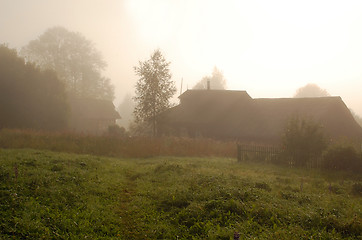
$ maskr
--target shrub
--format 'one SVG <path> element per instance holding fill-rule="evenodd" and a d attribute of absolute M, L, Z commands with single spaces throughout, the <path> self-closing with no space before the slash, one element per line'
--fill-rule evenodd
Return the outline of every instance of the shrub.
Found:
<path fill-rule="evenodd" d="M 108 126 L 107 132 L 106 135 L 116 137 L 128 137 L 128 134 L 125 128 L 119 126 L 115 124 L 113 125 Z"/>
<path fill-rule="evenodd" d="M 323 162 L 323 167 L 327 169 L 340 170 L 344 170 L 357 172 L 361 172 L 362 170 L 362 161 L 360 157 L 356 151 L 352 146 L 335 146 L 331 148 L 330 148 L 326 154 L 324 155 Z"/>
<path fill-rule="evenodd" d="M 291 118 L 287 124 L 282 137 L 282 145 L 285 150 L 285 162 L 289 162 L 294 165 L 301 166 L 305 166 L 313 160 L 321 156 L 327 145 L 321 126 L 317 123 L 311 120 L 302 119 L 295 117 L 296 118 Z"/>

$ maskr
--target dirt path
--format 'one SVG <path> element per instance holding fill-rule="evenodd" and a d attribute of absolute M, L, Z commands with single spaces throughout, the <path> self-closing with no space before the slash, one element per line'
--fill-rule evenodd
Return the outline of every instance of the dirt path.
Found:
<path fill-rule="evenodd" d="M 122 227 L 121 225 L 122 233 L 122 239 L 144 239 L 148 237 L 144 232 L 142 228 L 142 223 L 136 220 L 140 218 L 140 213 L 138 208 L 134 205 L 133 200 L 134 197 L 137 193 L 137 183 L 134 177 L 136 173 L 132 171 L 126 171 L 126 180 L 121 190 L 119 198 L 119 214 L 121 219 Z"/>

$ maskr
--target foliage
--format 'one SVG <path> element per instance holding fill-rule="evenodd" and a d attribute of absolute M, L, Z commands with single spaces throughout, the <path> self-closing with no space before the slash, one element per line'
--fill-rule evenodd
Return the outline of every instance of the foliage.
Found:
<path fill-rule="evenodd" d="M 222 89 L 220 90 L 226 89 L 226 79 L 225 79 L 223 74 L 218 68 L 214 67 L 213 72 L 211 76 L 206 76 L 201 79 L 193 88 L 194 89 L 207 89 L 207 83 L 209 80 L 210 84 L 210 88 L 213 89 Z"/>
<path fill-rule="evenodd" d="M 123 99 L 123 100 L 119 105 L 117 109 L 120 114 L 122 118 L 119 120 L 116 122 L 127 129 L 129 129 L 134 120 L 134 118 L 133 114 L 135 106 L 135 102 L 133 100 L 131 95 L 129 94 L 127 94 Z"/>
<path fill-rule="evenodd" d="M 331 95 L 326 91 L 326 90 L 319 87 L 318 85 L 310 83 L 303 87 L 299 88 L 296 92 L 294 96 L 294 98 L 298 98 L 315 97 L 326 97 Z"/>
<path fill-rule="evenodd" d="M 324 159 L 323 164 L 326 169 L 341 170 L 353 171 L 357 172 L 362 173 L 362 161 L 361 157 L 352 146 L 342 146 L 339 145 L 331 147 L 324 156 Z"/>
<path fill-rule="evenodd" d="M 236 231 L 242 239 L 361 239 L 362 226 L 361 199 L 360 195 L 350 195 L 351 192 L 360 191 L 361 175 L 333 175 L 332 182 L 323 175 L 301 169 L 295 170 L 279 167 L 248 163 L 238 163 L 233 159 L 221 158 L 179 158 L 171 157 L 139 159 L 119 159 L 31 150 L 0 150 L 0 184 L 1 188 L 0 201 L 0 238 L 5 239 L 187 239 L 231 239 Z M 339 189 L 338 195 L 328 190 L 330 184 Z M 300 190 L 301 179 L 305 186 Z"/>
<path fill-rule="evenodd" d="M 114 100 L 114 88 L 111 83 L 110 79 L 106 78 L 101 75 L 102 70 L 106 67 L 106 63 L 102 59 L 101 55 L 94 47 L 92 43 L 79 33 L 69 31 L 62 27 L 54 27 L 46 30 L 38 39 L 30 41 L 20 52 L 27 60 L 34 62 L 43 69 L 50 69 L 55 70 L 61 80 L 65 82 L 67 90 L 70 94 L 80 97 L 85 97 Z"/>
<path fill-rule="evenodd" d="M 53 71 L 41 71 L 32 64 L 25 63 L 24 59 L 18 57 L 16 50 L 9 49 L 4 45 L 0 45 L 0 129 L 5 127 L 10 128 L 25 128 L 44 129 L 51 130 L 64 128 L 67 122 L 68 110 L 64 86 Z"/>
<path fill-rule="evenodd" d="M 127 133 L 125 128 L 123 127 L 118 126 L 120 125 L 115 124 L 113 125 L 108 126 L 107 132 L 106 135 L 113 137 L 128 137 L 128 133 Z"/>
<path fill-rule="evenodd" d="M 297 117 L 292 117 L 289 121 L 286 126 L 282 138 L 282 145 L 285 150 L 285 154 L 288 161 L 298 166 L 305 166 L 313 160 L 320 157 L 327 146 L 326 141 L 321 126 L 317 123 L 311 120 L 301 119 Z"/>
<path fill-rule="evenodd" d="M 153 136 L 153 133 L 152 122 L 137 122 L 133 121 L 135 122 L 131 122 L 129 126 L 129 130 L 130 136 L 135 137 L 149 136 Z"/>
<path fill-rule="evenodd" d="M 176 90 L 175 83 L 171 80 L 171 76 L 169 68 L 170 62 L 167 62 L 160 50 L 155 50 L 150 59 L 143 62 L 139 62 L 139 66 L 134 67 L 135 73 L 140 77 L 136 85 L 136 95 L 134 98 L 136 105 L 134 112 L 136 122 L 152 122 L 152 131 L 154 137 L 157 133 L 156 129 L 157 119 L 157 115 L 171 106 L 170 102 L 170 98 L 175 94 Z"/>

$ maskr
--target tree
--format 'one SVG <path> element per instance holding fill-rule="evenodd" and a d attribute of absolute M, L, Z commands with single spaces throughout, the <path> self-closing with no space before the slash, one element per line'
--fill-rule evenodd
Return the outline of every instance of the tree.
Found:
<path fill-rule="evenodd" d="M 211 87 L 210 85 L 211 89 L 226 89 L 226 80 L 224 77 L 223 73 L 216 67 L 214 67 L 213 72 L 211 76 L 206 76 L 201 79 L 193 88 L 194 89 L 207 89 L 207 83 L 209 80 Z"/>
<path fill-rule="evenodd" d="M 44 129 L 48 130 L 61 129 L 65 127 L 67 122 L 69 108 L 67 104 L 64 84 L 59 80 L 54 72 L 49 70 L 45 71 L 40 70 L 30 63 L 25 63 L 24 59 L 20 58 L 15 50 L 10 49 L 4 45 L 0 45 L 0 128 L 23 128 Z"/>
<path fill-rule="evenodd" d="M 316 97 L 326 97 L 331 95 L 326 91 L 327 90 L 321 88 L 317 85 L 312 83 L 310 83 L 300 88 L 295 92 L 294 98 L 299 98 Z"/>
<path fill-rule="evenodd" d="M 309 163 L 314 159 L 320 157 L 322 153 L 326 147 L 326 140 L 323 133 L 321 126 L 317 123 L 311 120 L 306 120 L 295 117 L 290 119 L 285 128 L 284 133 L 282 137 L 282 145 L 285 150 L 286 157 L 290 159 L 295 164 L 298 166 L 305 166 Z"/>
<path fill-rule="evenodd" d="M 51 69 L 55 71 L 60 79 L 65 82 L 66 86 L 67 92 L 78 97 L 85 97 L 114 100 L 114 88 L 108 78 L 102 77 L 101 72 L 105 69 L 106 65 L 102 58 L 100 53 L 94 48 L 92 43 L 79 33 L 69 31 L 62 27 L 54 27 L 45 31 L 38 39 L 30 41 L 21 51 L 22 56 L 28 61 L 35 62 L 42 70 Z"/>
<path fill-rule="evenodd" d="M 135 121 L 138 123 L 151 123 L 153 136 L 156 136 L 157 115 L 171 106 L 170 99 L 176 92 L 175 82 L 171 80 L 171 76 L 169 68 L 170 62 L 167 62 L 159 49 L 154 51 L 149 60 L 143 62 L 139 62 L 139 66 L 134 67 L 135 73 L 140 77 L 136 84 L 136 95 L 134 98 L 136 104 L 134 112 L 135 116 Z"/>
<path fill-rule="evenodd" d="M 129 94 L 127 94 L 124 98 L 122 102 L 119 104 L 118 109 L 117 109 L 121 116 L 121 119 L 116 121 L 116 122 L 127 129 L 130 127 L 131 122 L 133 122 L 133 114 L 135 107 L 135 103 L 133 100 L 131 95 Z"/>
<path fill-rule="evenodd" d="M 350 111 L 356 122 L 362 127 L 362 118 L 358 115 L 351 109 L 350 110 Z"/>

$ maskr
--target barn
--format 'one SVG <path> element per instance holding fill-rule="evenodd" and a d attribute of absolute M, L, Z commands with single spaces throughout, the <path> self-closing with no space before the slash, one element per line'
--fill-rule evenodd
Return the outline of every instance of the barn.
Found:
<path fill-rule="evenodd" d="M 179 96 L 180 104 L 166 111 L 159 115 L 158 124 L 159 133 L 163 135 L 185 136 L 192 137 L 207 137 L 221 139 L 235 139 L 249 141 L 274 141 L 279 140 L 284 128 L 289 120 L 293 117 L 298 117 L 303 119 L 312 120 L 321 124 L 327 136 L 334 139 L 343 137 L 347 138 L 362 139 L 362 129 L 354 119 L 350 111 L 340 97 L 296 98 L 262 98 L 252 99 L 246 91 L 222 90 L 208 90 L 188 90 Z"/>

